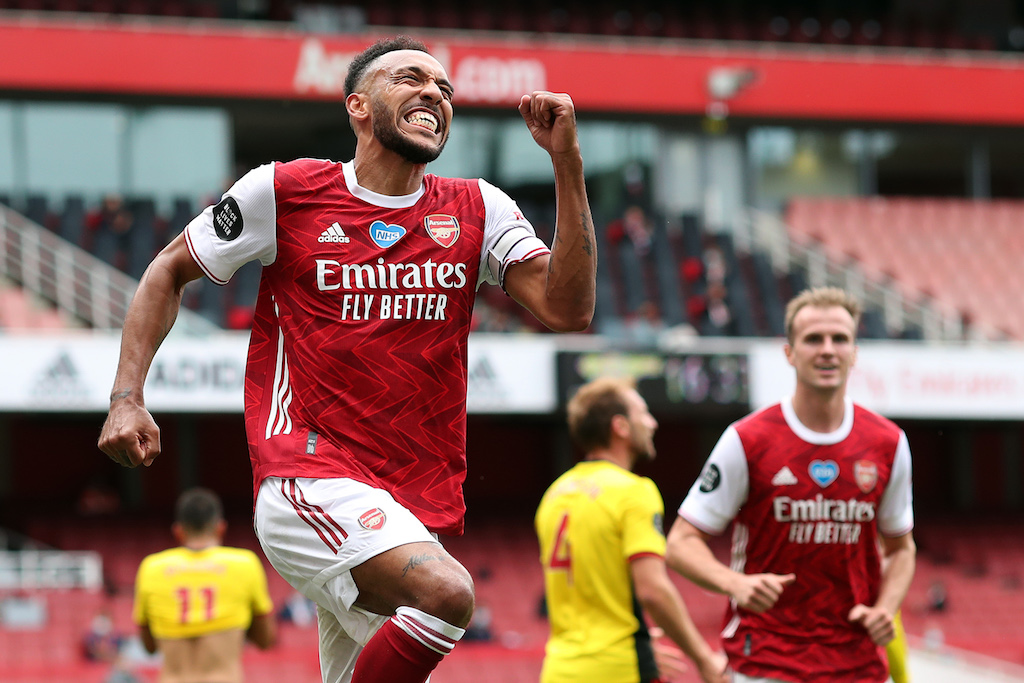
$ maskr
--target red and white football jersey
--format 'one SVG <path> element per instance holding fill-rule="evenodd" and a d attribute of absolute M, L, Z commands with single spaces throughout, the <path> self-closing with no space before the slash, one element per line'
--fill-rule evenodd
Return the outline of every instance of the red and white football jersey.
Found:
<path fill-rule="evenodd" d="M 210 279 L 223 285 L 242 264 L 259 258 L 263 267 L 248 356 L 245 386 L 245 418 L 255 491 L 265 477 L 351 478 L 387 490 L 435 533 L 461 534 L 465 508 L 462 489 L 466 468 L 465 443 L 467 375 L 466 347 L 476 289 L 482 283 L 502 284 L 508 266 L 549 252 L 513 200 L 483 180 L 446 179 L 427 174 L 419 191 L 408 196 L 382 196 L 357 185 L 353 164 L 303 159 L 287 163 L 272 163 L 252 170 L 184 229 L 188 249 Z"/>
<path fill-rule="evenodd" d="M 815 433 L 799 422 L 789 400 L 747 416 L 726 429 L 679 510 L 683 518 L 709 534 L 721 534 L 734 519 L 731 569 L 746 573 L 796 574 L 796 581 L 785 589 L 776 605 L 762 615 L 740 609 L 731 600 L 724 620 L 723 643 L 734 669 L 746 675 L 805 683 L 858 683 L 886 681 L 888 675 L 884 659 L 863 628 L 846 620 L 855 604 L 873 605 L 878 597 L 881 575 L 878 533 L 895 538 L 913 529 L 910 450 L 904 432 L 891 421 L 848 401 L 842 426 L 833 433 Z"/>

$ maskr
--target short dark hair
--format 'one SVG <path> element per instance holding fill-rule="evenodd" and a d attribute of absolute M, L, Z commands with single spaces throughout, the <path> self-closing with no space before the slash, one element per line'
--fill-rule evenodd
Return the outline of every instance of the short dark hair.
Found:
<path fill-rule="evenodd" d="M 215 524 L 223 519 L 223 508 L 220 498 L 211 490 L 197 487 L 187 490 L 180 495 L 177 502 L 175 519 L 183 528 L 186 532 L 199 533 L 211 530 Z"/>
<path fill-rule="evenodd" d="M 616 415 L 629 416 L 629 406 L 626 393 L 635 388 L 635 383 L 629 379 L 609 378 L 598 378 L 580 387 L 571 398 L 567 406 L 567 417 L 570 438 L 574 445 L 582 451 L 584 455 L 598 449 L 606 448 L 611 444 L 612 420 Z"/>
<path fill-rule="evenodd" d="M 346 98 L 355 90 L 370 64 L 379 57 L 392 51 L 405 50 L 415 50 L 431 54 L 423 42 L 406 35 L 399 35 L 392 38 L 380 39 L 355 57 L 350 64 L 344 85 L 344 93 Z"/>

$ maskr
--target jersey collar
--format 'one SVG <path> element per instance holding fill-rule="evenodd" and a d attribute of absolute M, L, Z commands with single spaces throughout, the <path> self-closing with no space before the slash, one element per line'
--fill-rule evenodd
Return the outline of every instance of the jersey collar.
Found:
<path fill-rule="evenodd" d="M 413 207 L 424 194 L 424 188 L 423 184 L 413 193 L 408 195 L 394 196 L 379 194 L 363 187 L 358 184 L 354 167 L 354 161 L 349 161 L 342 164 L 346 185 L 352 195 L 365 202 L 383 208 L 397 209 Z"/>
<path fill-rule="evenodd" d="M 802 424 L 796 414 L 792 404 L 792 396 L 781 401 L 781 406 L 785 421 L 792 431 L 801 439 L 809 443 L 817 445 L 832 445 L 840 442 L 847 438 L 852 430 L 854 414 L 852 399 L 846 398 L 844 405 L 844 415 L 843 420 L 839 428 L 832 432 L 824 433 L 813 431 Z"/>

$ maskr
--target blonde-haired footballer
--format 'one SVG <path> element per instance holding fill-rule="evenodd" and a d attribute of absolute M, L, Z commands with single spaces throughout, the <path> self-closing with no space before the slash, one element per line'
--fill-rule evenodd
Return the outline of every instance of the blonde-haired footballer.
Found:
<path fill-rule="evenodd" d="M 884 683 L 890 679 L 881 649 L 895 637 L 894 618 L 911 584 L 916 564 L 910 447 L 905 434 L 895 423 L 853 402 L 845 393 L 856 358 L 860 304 L 844 290 L 814 287 L 799 294 L 787 305 L 785 356 L 795 372 L 795 393 L 730 425 L 711 452 L 702 473 L 685 498 L 668 539 L 668 564 L 698 585 L 729 596 L 721 638 L 737 683 L 827 681 L 831 683 Z M 707 540 L 732 526 L 732 560 L 728 566 L 713 556 Z"/>
<path fill-rule="evenodd" d="M 150 653 L 160 652 L 164 657 L 159 683 L 240 683 L 243 679 L 241 656 L 246 638 L 262 649 L 271 648 L 277 637 L 265 572 L 259 558 L 250 550 L 220 546 L 226 527 L 219 498 L 211 491 L 196 488 L 183 492 L 178 501 L 173 532 L 181 546 L 146 556 L 139 568 L 135 587 L 134 620 L 139 625 L 143 644 Z"/>

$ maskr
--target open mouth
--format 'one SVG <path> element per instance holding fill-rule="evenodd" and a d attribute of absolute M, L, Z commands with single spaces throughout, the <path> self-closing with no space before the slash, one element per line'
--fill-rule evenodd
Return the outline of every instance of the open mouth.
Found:
<path fill-rule="evenodd" d="M 418 109 L 411 112 L 405 116 L 405 120 L 412 125 L 425 129 L 432 133 L 436 133 L 439 128 L 439 119 L 432 113 L 422 109 Z"/>

